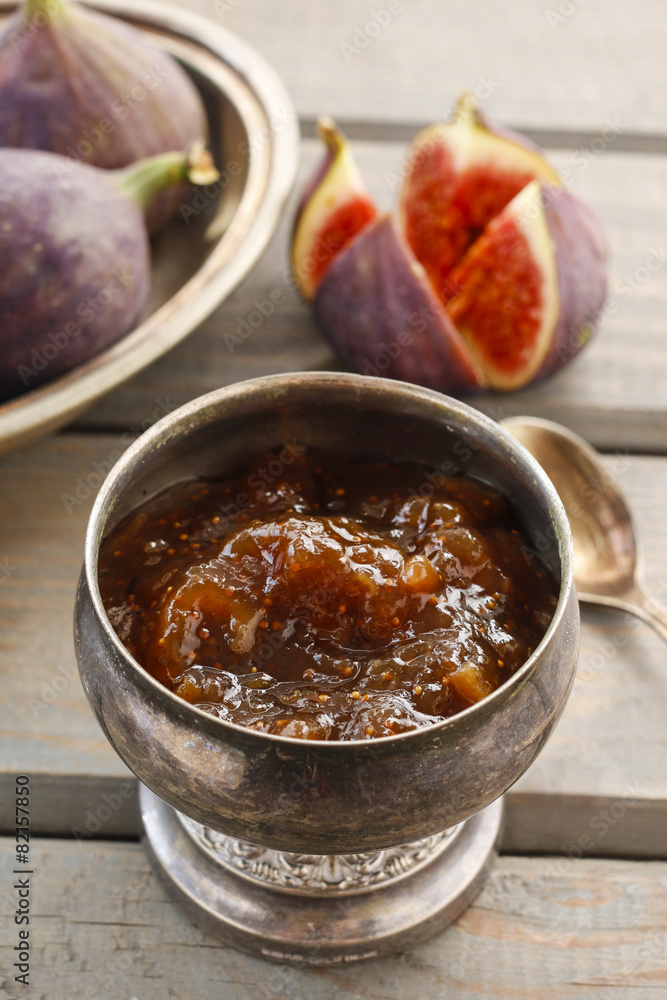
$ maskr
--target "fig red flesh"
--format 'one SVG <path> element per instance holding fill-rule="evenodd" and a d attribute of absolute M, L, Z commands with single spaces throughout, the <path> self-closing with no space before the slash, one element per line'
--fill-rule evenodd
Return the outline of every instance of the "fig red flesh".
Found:
<path fill-rule="evenodd" d="M 549 298 L 544 275 L 533 255 L 528 239 L 513 216 L 501 215 L 491 222 L 484 233 L 451 274 L 452 287 L 460 289 L 448 303 L 448 312 L 458 329 L 469 343 L 473 342 L 477 350 L 479 363 L 496 371 L 499 378 L 512 378 L 532 363 L 543 324 L 543 315 Z"/>
<path fill-rule="evenodd" d="M 424 130 L 413 142 L 408 159 L 409 165 L 401 196 L 401 213 L 407 241 L 424 267 L 438 295 L 445 301 L 452 295 L 450 272 L 494 217 L 535 177 L 558 183 L 557 175 L 534 147 L 513 134 L 492 129 L 483 117 L 469 94 L 459 101 L 451 122 Z"/>
<path fill-rule="evenodd" d="M 439 296 L 445 302 L 453 293 L 456 284 L 450 278 L 450 273 L 488 224 L 522 188 L 533 179 L 529 173 L 517 173 L 498 176 L 490 168 L 480 167 L 467 172 L 464 186 L 458 182 L 448 151 L 437 147 L 426 159 L 420 176 L 421 192 L 404 207 L 406 237 L 415 254 L 422 264 Z"/>
<path fill-rule="evenodd" d="M 568 191 L 535 181 L 525 188 L 490 224 L 451 275 L 453 285 L 459 289 L 448 304 L 448 312 L 492 386 L 504 390 L 517 388 L 552 371 L 576 355 L 592 331 L 592 325 L 604 301 L 606 291 L 604 242 L 599 225 L 590 211 Z M 569 338 L 570 351 L 564 352 L 563 341 Z"/>

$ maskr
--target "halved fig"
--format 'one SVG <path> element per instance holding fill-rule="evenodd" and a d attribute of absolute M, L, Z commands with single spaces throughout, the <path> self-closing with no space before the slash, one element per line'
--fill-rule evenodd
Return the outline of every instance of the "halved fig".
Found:
<path fill-rule="evenodd" d="M 441 299 L 446 302 L 451 295 L 450 272 L 494 217 L 530 182 L 537 178 L 559 185 L 558 176 L 536 148 L 524 138 L 508 131 L 492 129 L 482 115 L 473 94 L 464 94 L 458 101 L 451 122 L 430 126 L 416 136 L 408 156 L 408 168 L 401 194 L 401 220 L 408 243 L 423 266 Z"/>
<path fill-rule="evenodd" d="M 368 193 L 345 137 L 330 119 L 320 119 L 317 132 L 325 142 L 327 149 L 323 160 L 304 193 L 296 217 L 292 238 L 291 255 L 293 272 L 299 289 L 307 300 L 311 300 L 320 282 L 340 250 L 377 216 L 377 209 Z"/>
<path fill-rule="evenodd" d="M 410 251 L 390 216 L 384 215 L 370 225 L 332 262 L 317 291 L 314 302 L 316 321 L 336 351 L 351 365 L 364 374 L 386 376 L 417 383 L 455 393 L 482 387 L 484 380 L 471 358 L 457 330 L 434 293 L 423 270 Z"/>
<path fill-rule="evenodd" d="M 566 190 L 535 180 L 525 187 L 490 224 L 449 276 L 454 293 L 447 306 L 449 314 L 492 389 L 514 390 L 555 370 L 577 354 L 590 337 L 595 320 L 606 298 L 605 262 L 607 245 L 599 222 L 588 207 Z"/>

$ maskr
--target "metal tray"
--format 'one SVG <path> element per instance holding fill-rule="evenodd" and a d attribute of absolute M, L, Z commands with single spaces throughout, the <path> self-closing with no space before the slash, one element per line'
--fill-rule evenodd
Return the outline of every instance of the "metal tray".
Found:
<path fill-rule="evenodd" d="M 296 174 L 299 144 L 298 122 L 294 106 L 281 80 L 258 53 L 232 33 L 211 20 L 156 0 L 98 0 L 90 6 L 133 23 L 151 41 L 176 56 L 193 78 L 205 101 L 209 118 L 211 151 L 221 173 L 220 192 L 204 191 L 201 211 L 186 224 L 178 218 L 152 242 L 152 285 L 149 301 L 139 324 L 120 341 L 67 374 L 0 406 L 0 454 L 28 443 L 67 424 L 94 401 L 151 363 L 191 333 L 233 290 L 256 263 L 273 234 Z M 4 19 L 16 5 L 0 1 L 0 19 Z M 234 162 L 233 176 L 226 170 Z"/>

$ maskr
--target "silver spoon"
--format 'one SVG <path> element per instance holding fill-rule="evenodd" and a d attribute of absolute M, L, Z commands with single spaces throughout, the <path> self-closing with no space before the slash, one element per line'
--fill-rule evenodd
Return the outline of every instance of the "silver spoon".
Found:
<path fill-rule="evenodd" d="M 667 609 L 648 594 L 643 575 L 642 563 L 630 510 L 616 483 L 605 469 L 597 452 L 581 438 L 559 424 L 538 418 L 521 416 L 505 418 L 499 423 L 533 455 L 552 481 L 564 505 L 572 531 L 574 546 L 574 575 L 579 600 L 615 607 L 637 615 L 649 624 L 667 641 Z"/>

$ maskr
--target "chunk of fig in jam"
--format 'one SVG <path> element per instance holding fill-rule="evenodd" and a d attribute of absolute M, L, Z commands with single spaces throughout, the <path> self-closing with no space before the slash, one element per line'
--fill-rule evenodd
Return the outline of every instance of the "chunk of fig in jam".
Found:
<path fill-rule="evenodd" d="M 446 476 L 415 464 L 358 462 L 292 445 L 278 455 L 261 455 L 244 474 L 227 481 L 187 481 L 157 496 L 133 513 L 104 540 L 100 556 L 100 587 L 109 619 L 131 654 L 157 679 L 185 700 L 223 719 L 267 733 L 306 739 L 353 740 L 389 736 L 431 725 L 487 697 L 525 662 L 543 637 L 556 605 L 556 589 L 548 571 L 532 558 L 507 500 L 494 489 L 464 475 Z"/>

